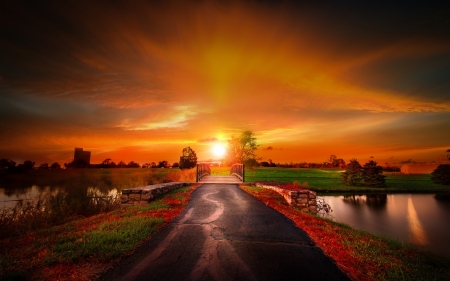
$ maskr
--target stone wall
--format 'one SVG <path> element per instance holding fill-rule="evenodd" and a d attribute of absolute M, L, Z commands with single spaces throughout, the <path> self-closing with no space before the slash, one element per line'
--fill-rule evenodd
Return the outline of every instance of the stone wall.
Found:
<path fill-rule="evenodd" d="M 175 189 L 186 186 L 192 184 L 188 182 L 172 182 L 170 183 L 165 183 L 133 188 L 125 189 L 122 190 L 122 194 L 121 199 L 122 204 L 131 204 L 129 205 L 147 203 L 151 201 L 159 195 L 163 194 Z"/>
<path fill-rule="evenodd" d="M 311 191 L 309 190 L 303 189 L 296 191 L 288 190 L 284 189 L 274 186 L 265 185 L 257 183 L 256 186 L 263 188 L 270 189 L 275 191 L 284 197 L 284 198 L 289 205 L 299 207 L 303 211 L 309 211 L 317 214 L 318 208 L 317 210 L 316 192 Z"/>

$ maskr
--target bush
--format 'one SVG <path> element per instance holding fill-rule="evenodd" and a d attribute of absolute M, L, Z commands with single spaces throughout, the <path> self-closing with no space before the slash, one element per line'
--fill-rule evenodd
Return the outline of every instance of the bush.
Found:
<path fill-rule="evenodd" d="M 363 167 L 362 172 L 362 177 L 364 181 L 364 186 L 375 187 L 384 187 L 385 185 L 385 177 L 382 173 L 383 168 L 380 166 L 378 166 L 376 161 L 370 160 L 370 161 L 366 163 Z"/>
<path fill-rule="evenodd" d="M 342 182 L 346 185 L 353 186 L 361 185 L 362 181 L 362 174 L 361 169 L 362 171 L 362 167 L 360 164 L 357 160 L 357 159 L 352 158 L 346 167 L 346 171 L 341 174 L 341 178 Z"/>
<path fill-rule="evenodd" d="M 432 177 L 431 178 L 434 183 L 445 185 L 450 185 L 450 164 L 441 164 L 431 173 Z"/>
<path fill-rule="evenodd" d="M 345 185 L 354 186 L 383 187 L 385 186 L 385 177 L 382 173 L 382 167 L 377 165 L 377 162 L 371 160 L 363 166 L 355 159 L 351 159 L 349 164 L 346 167 L 346 171 L 342 173 L 341 178 L 342 181 Z"/>

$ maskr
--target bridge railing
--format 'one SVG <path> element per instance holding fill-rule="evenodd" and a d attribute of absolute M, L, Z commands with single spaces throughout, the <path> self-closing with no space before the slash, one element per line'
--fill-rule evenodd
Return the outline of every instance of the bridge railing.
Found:
<path fill-rule="evenodd" d="M 230 171 L 230 175 L 231 175 L 238 177 L 243 183 L 245 180 L 245 168 L 244 164 L 237 163 L 233 165 L 232 166 Z"/>
<path fill-rule="evenodd" d="M 196 182 L 199 182 L 204 176 L 211 175 L 211 170 L 209 165 L 205 164 L 197 164 L 196 169 L 197 169 L 196 176 Z"/>

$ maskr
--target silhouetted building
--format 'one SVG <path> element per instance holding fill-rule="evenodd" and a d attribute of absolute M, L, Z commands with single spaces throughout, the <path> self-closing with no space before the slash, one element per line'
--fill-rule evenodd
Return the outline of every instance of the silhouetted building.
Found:
<path fill-rule="evenodd" d="M 74 157 L 74 162 L 79 161 L 77 160 L 82 160 L 88 164 L 89 166 L 90 162 L 91 152 L 89 151 L 83 151 L 83 148 L 75 148 Z"/>

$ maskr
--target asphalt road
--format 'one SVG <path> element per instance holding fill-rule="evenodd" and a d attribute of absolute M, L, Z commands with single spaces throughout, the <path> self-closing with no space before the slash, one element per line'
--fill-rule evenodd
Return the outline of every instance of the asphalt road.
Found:
<path fill-rule="evenodd" d="M 105 273 L 99 280 L 349 280 L 321 250 L 315 246 L 305 232 L 298 228 L 289 220 L 281 214 L 268 207 L 263 203 L 239 189 L 236 185 L 204 184 L 192 194 L 191 201 L 183 213 L 151 238 L 152 239 Z"/>

